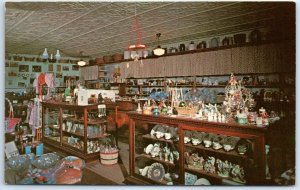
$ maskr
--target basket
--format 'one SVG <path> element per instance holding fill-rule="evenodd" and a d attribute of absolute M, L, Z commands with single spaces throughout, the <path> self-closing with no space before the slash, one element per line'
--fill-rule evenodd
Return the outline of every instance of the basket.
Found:
<path fill-rule="evenodd" d="M 103 57 L 97 57 L 95 60 L 96 64 L 98 64 L 99 65 L 104 63 Z"/>
<path fill-rule="evenodd" d="M 178 111 L 178 115 L 193 115 L 197 113 L 197 107 L 190 107 L 192 108 L 188 107 L 176 107 L 177 111 Z"/>
<path fill-rule="evenodd" d="M 104 63 L 114 62 L 113 61 L 113 56 L 103 56 Z"/>
<path fill-rule="evenodd" d="M 100 160 L 101 164 L 106 165 L 112 165 L 117 164 L 118 160 L 118 155 L 119 151 L 115 151 L 117 152 L 108 152 L 110 153 L 104 152 L 100 152 Z"/>
<path fill-rule="evenodd" d="M 113 54 L 113 59 L 115 62 L 120 61 L 123 59 L 123 55 L 121 54 L 115 54 L 114 56 Z"/>

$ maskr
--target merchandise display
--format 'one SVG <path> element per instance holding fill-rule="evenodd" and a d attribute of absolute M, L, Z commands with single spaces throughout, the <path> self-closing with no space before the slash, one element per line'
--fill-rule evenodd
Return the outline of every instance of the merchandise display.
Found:
<path fill-rule="evenodd" d="M 5 110 L 4 123 L 5 155 L 4 180 L 6 184 L 35 185 L 129 185 L 196 186 L 200 185 L 217 186 L 240 186 L 295 185 L 296 145 L 296 26 L 295 2 L 167 2 L 82 2 L 5 2 Z"/>

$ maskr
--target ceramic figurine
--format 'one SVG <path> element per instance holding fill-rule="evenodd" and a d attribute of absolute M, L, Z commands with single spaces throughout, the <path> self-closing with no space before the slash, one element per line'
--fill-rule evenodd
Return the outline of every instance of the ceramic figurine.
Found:
<path fill-rule="evenodd" d="M 163 152 L 164 150 L 164 158 L 167 163 L 169 161 L 169 157 L 170 153 L 171 153 L 169 148 L 168 147 L 164 147 Z"/>
<path fill-rule="evenodd" d="M 267 157 L 266 162 L 266 179 L 271 179 L 271 175 L 268 164 L 268 157 L 270 146 L 269 145 L 265 145 L 265 149 L 266 159 Z"/>
<path fill-rule="evenodd" d="M 173 108 L 171 106 L 167 106 L 167 113 L 168 115 L 172 115 L 173 113 Z"/>
<path fill-rule="evenodd" d="M 140 105 L 140 101 L 138 104 L 138 107 L 136 111 L 138 112 L 142 112 L 141 106 Z"/>
<path fill-rule="evenodd" d="M 174 156 L 172 152 L 170 152 L 169 157 L 169 162 L 173 164 L 174 164 Z"/>
<path fill-rule="evenodd" d="M 231 172 L 232 178 L 235 181 L 240 183 L 244 183 L 246 182 L 245 179 L 244 169 L 238 165 L 234 165 L 232 168 Z"/>
<path fill-rule="evenodd" d="M 102 104 L 104 99 L 103 98 L 101 93 L 99 93 L 98 96 L 98 103 Z"/>
<path fill-rule="evenodd" d="M 215 165 L 215 158 L 213 157 L 208 157 L 208 158 L 205 163 L 204 166 L 204 170 L 208 173 L 212 173 L 212 174 L 216 172 L 216 169 L 214 165 Z"/>
<path fill-rule="evenodd" d="M 222 177 L 229 177 L 230 170 L 232 169 L 232 164 L 226 160 L 224 162 L 219 159 L 218 158 L 216 162 L 217 164 L 218 169 L 217 171 L 218 175 Z"/>

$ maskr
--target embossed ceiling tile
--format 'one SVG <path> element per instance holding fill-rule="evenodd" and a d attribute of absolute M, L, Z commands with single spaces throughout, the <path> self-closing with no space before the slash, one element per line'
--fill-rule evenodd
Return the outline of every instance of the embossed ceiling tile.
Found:
<path fill-rule="evenodd" d="M 98 2 L 20 2 L 7 2 L 6 4 L 6 8 L 11 9 L 25 10 L 36 11 L 40 11 L 42 12 L 46 10 L 49 11 L 57 11 L 55 12 L 61 11 L 72 10 L 81 11 L 85 11 L 92 8 L 96 5 L 100 3 Z M 109 4 L 109 2 L 101 2 L 101 4 Z"/>

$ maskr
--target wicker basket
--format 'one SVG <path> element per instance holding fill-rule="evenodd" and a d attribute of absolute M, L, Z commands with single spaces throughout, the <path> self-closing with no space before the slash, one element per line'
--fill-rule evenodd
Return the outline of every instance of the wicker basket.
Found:
<path fill-rule="evenodd" d="M 197 113 L 197 107 L 191 107 L 193 108 L 185 107 L 176 107 L 177 111 L 178 111 L 178 115 L 193 115 Z"/>
<path fill-rule="evenodd" d="M 123 59 L 123 55 L 121 54 L 115 54 L 114 56 L 113 54 L 113 59 L 115 62 L 120 61 Z"/>
<path fill-rule="evenodd" d="M 112 152 L 108 153 L 104 152 L 100 152 L 100 160 L 101 164 L 106 165 L 112 165 L 117 164 L 118 160 L 118 155 L 119 151 L 115 151 L 117 152 Z"/>
<path fill-rule="evenodd" d="M 96 64 L 98 64 L 99 65 L 104 63 L 103 57 L 97 57 L 95 60 Z"/>
<path fill-rule="evenodd" d="M 105 63 L 108 63 L 113 62 L 113 56 L 103 56 L 103 59 Z"/>

